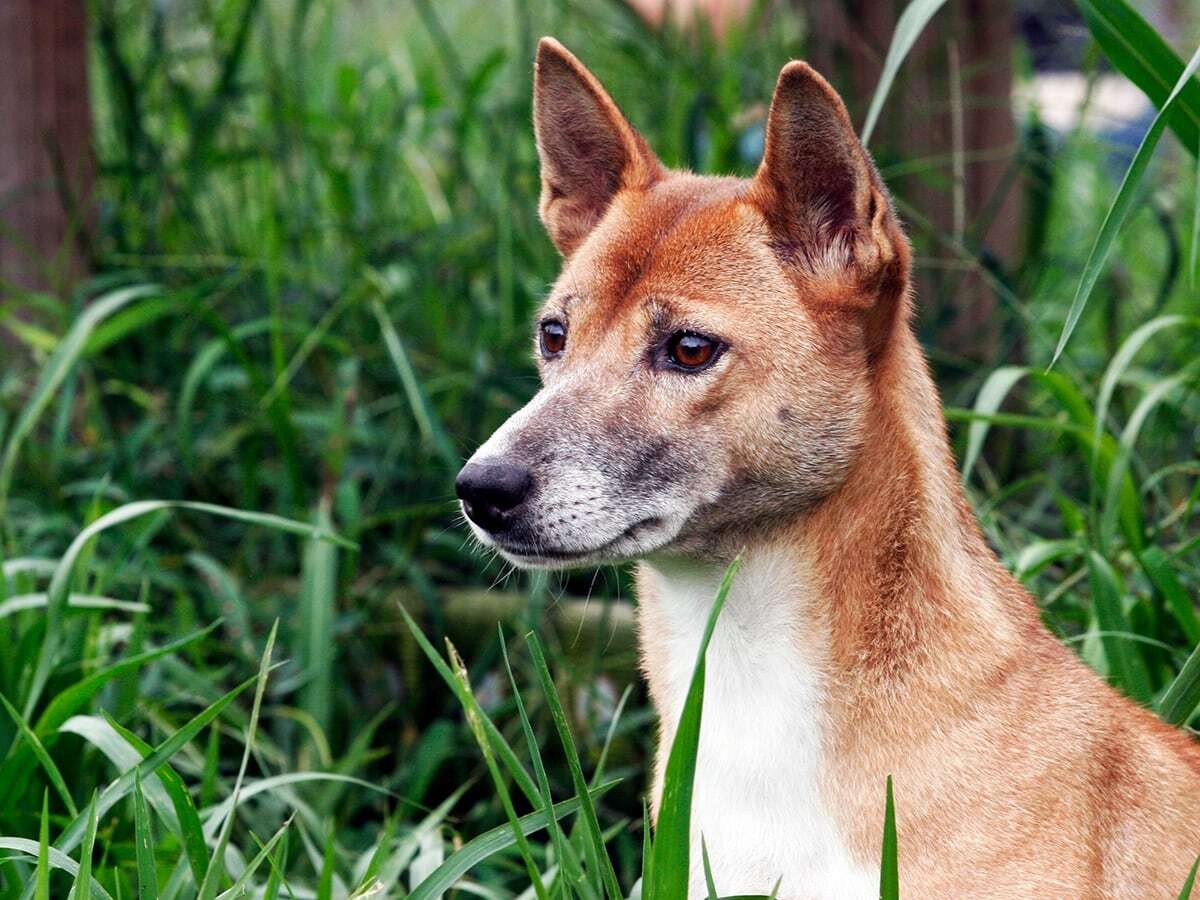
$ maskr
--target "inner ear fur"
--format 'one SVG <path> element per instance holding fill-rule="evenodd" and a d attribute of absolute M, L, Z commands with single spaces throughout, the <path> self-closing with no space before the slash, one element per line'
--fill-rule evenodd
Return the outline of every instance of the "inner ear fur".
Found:
<path fill-rule="evenodd" d="M 869 283 L 885 273 L 907 247 L 891 208 L 890 199 L 867 152 L 858 139 L 841 98 L 825 79 L 804 62 L 792 61 L 782 69 L 769 110 L 763 161 L 755 178 L 754 193 L 786 261 L 817 275 L 852 271 Z"/>
<path fill-rule="evenodd" d="M 662 167 L 639 134 L 632 128 L 594 75 L 573 54 L 551 37 L 539 41 L 534 78 L 534 125 L 541 170 L 540 216 L 552 240 L 563 255 L 568 255 L 579 245 L 603 215 L 615 194 L 622 189 L 647 187 L 659 177 Z"/>

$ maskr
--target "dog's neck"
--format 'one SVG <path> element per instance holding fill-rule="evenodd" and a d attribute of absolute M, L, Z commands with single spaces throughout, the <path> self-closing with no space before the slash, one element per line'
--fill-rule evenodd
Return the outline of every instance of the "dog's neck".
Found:
<path fill-rule="evenodd" d="M 870 426 L 863 450 L 842 486 L 795 521 L 745 547 L 742 566 L 715 634 L 709 680 L 731 657 L 761 664 L 775 657 L 803 659 L 821 699 L 820 713 L 835 732 L 840 723 L 886 722 L 897 706 L 920 695 L 922 708 L 935 715 L 971 692 L 963 685 L 988 678 L 1038 625 L 1036 610 L 1022 588 L 1004 570 L 983 538 L 960 486 L 948 445 L 940 404 L 917 343 L 905 329 L 878 367 Z M 639 573 L 643 659 L 653 697 L 669 734 L 682 706 L 704 622 L 724 569 L 724 562 L 678 559 L 643 563 Z"/>

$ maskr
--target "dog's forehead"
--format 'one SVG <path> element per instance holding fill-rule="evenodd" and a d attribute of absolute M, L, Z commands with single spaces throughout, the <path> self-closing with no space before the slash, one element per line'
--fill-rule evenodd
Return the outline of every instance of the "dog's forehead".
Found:
<path fill-rule="evenodd" d="M 749 182 L 733 178 L 717 178 L 674 173 L 646 191 L 618 194 L 607 214 L 564 266 L 549 303 L 568 306 L 573 326 L 586 324 L 603 327 L 652 298 L 690 298 L 715 303 L 738 298 L 775 267 L 768 248 L 766 226 L 760 212 L 745 200 Z"/>

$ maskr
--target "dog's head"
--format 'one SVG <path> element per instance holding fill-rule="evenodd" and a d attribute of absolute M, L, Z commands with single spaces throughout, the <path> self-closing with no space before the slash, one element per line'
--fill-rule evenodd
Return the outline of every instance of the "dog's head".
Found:
<path fill-rule="evenodd" d="M 589 71 L 557 41 L 541 40 L 535 74 L 534 118 L 542 173 L 541 218 L 566 261 L 533 329 L 543 388 L 477 451 L 458 476 L 457 491 L 477 537 L 518 565 L 557 566 L 627 559 L 667 552 L 697 552 L 744 541 L 747 529 L 801 513 L 840 485 L 860 449 L 869 405 L 871 374 L 894 328 L 905 326 L 909 252 L 885 190 L 835 91 L 805 63 L 791 62 L 780 75 L 768 118 L 763 163 L 753 180 L 705 177 L 665 169 Z"/>

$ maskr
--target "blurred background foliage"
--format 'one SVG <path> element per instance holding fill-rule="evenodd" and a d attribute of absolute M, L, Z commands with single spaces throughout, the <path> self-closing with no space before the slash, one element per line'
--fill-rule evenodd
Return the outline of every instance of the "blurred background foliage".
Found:
<path fill-rule="evenodd" d="M 476 695 L 513 738 L 519 733 L 493 627 L 541 628 L 581 743 L 594 763 L 625 685 L 636 683 L 627 573 L 612 569 L 546 577 L 509 572 L 472 549 L 452 501 L 452 476 L 464 458 L 537 389 L 529 319 L 556 273 L 557 257 L 537 221 L 538 176 L 530 122 L 531 59 L 537 37 L 553 33 L 589 65 L 666 163 L 706 172 L 753 173 L 774 78 L 786 59 L 809 56 L 826 70 L 861 123 L 901 4 L 833 0 L 757 2 L 717 25 L 655 24 L 620 0 L 404 0 L 94 0 L 87 6 L 93 175 L 87 195 L 65 198 L 71 233 L 53 255 L 24 254 L 25 275 L 0 279 L 0 434 L 8 440 L 61 338 L 95 297 L 129 286 L 158 286 L 96 326 L 18 453 L 3 520 L 6 559 L 55 559 L 83 526 L 130 499 L 202 500 L 333 527 L 356 550 L 204 515 L 153 513 L 90 544 L 78 587 L 145 606 L 72 615 L 64 623 L 65 662 L 52 687 L 115 657 L 163 645 L 221 618 L 202 639 L 106 685 L 93 704 L 152 743 L 255 670 L 273 620 L 280 622 L 275 658 L 288 660 L 271 681 L 251 768 L 260 775 L 314 769 L 362 778 L 391 795 L 333 782 L 304 793 L 313 815 L 285 866 L 300 883 L 352 885 L 351 860 L 466 785 L 441 835 L 448 843 L 504 820 L 461 714 L 426 666 L 397 611 L 402 602 L 433 636 L 450 635 L 469 658 Z M 970 493 L 992 543 L 1041 601 L 1048 622 L 1095 666 L 1152 703 L 1200 637 L 1194 605 L 1199 575 L 1195 292 L 1195 154 L 1165 141 L 1065 357 L 1045 373 L 1088 252 L 1154 107 L 1107 64 L 1074 4 L 950 2 L 920 40 L 886 104 L 871 146 L 911 232 L 917 258 L 919 329 L 947 403 L 956 449 L 971 462 Z M 613 839 L 622 884 L 639 872 L 641 796 L 654 719 L 636 685 L 618 728 L 608 768 L 626 779 L 600 803 L 604 822 L 634 821 Z M 227 788 L 240 756 L 245 713 L 180 756 L 180 771 Z M 0 617 L 0 691 L 15 700 L 28 686 L 20 664 L 45 636 L 36 611 Z M 102 751 L 67 733 L 50 744 L 79 803 L 114 774 Z M 45 780 L 0 778 L 0 834 L 36 835 Z M 1143 10 L 1184 59 L 1194 46 L 1200 15 L 1186 2 Z M 503 896 L 522 881 L 517 857 L 498 856 L 473 875 Z M 273 794 L 242 815 L 262 841 L 277 827 L 290 798 Z M 129 819 L 111 822 L 113 878 L 133 884 Z M 35 592 L 46 566 L 8 566 L 0 598 Z M 1145 323 L 1156 322 L 1143 350 L 1124 359 L 1117 351 Z M 1112 623 L 1134 634 L 1135 662 L 1111 644 Z M 551 734 L 545 704 L 528 700 L 538 736 Z M 0 880 L 10 890 L 29 870 L 0 860 Z M 15 755 L 17 724 L 0 717 L 0 745 Z M 570 784 L 561 760 L 548 761 L 555 786 Z M 22 225 L 9 219 L 0 235 L 16 243 Z"/>

